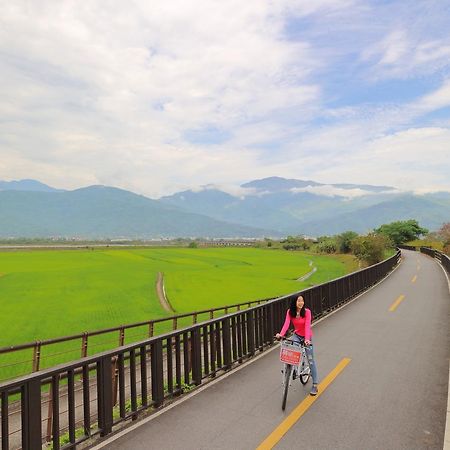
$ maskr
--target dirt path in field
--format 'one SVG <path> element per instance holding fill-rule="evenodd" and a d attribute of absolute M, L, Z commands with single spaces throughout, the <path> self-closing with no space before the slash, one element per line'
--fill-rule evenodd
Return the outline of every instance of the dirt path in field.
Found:
<path fill-rule="evenodd" d="M 168 312 L 173 313 L 175 312 L 166 296 L 164 286 L 164 281 L 163 274 L 162 272 L 158 272 L 156 284 L 156 289 L 158 297 L 160 304 L 164 310 Z"/>
<path fill-rule="evenodd" d="M 305 280 L 307 279 L 313 274 L 317 271 L 317 267 L 313 267 L 312 270 L 307 273 L 301 277 L 296 280 L 300 282 Z M 309 266 L 312 267 L 313 263 L 313 261 L 309 261 Z"/>

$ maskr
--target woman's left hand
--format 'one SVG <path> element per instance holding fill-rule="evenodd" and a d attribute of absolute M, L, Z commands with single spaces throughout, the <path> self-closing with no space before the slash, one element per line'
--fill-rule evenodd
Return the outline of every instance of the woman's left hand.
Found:
<path fill-rule="evenodd" d="M 310 346 L 311 345 L 311 341 L 309 340 L 305 340 L 305 344 L 306 346 Z"/>

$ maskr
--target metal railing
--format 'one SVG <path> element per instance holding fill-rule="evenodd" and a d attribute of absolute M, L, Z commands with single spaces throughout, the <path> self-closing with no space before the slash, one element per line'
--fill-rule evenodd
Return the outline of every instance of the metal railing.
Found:
<path fill-rule="evenodd" d="M 51 441 L 55 450 L 61 448 L 72 448 L 96 435 L 105 436 L 112 432 L 114 427 L 127 420 L 135 420 L 141 411 L 162 406 L 165 401 L 226 371 L 272 345 L 274 335 L 282 324 L 290 299 L 302 294 L 315 319 L 322 317 L 378 282 L 396 266 L 400 259 L 400 250 L 395 255 L 380 263 L 330 282 L 266 302 L 260 305 L 167 333 L 49 369 L 43 370 L 0 385 L 1 415 L 1 439 L 2 450 L 12 448 L 33 449 L 40 448 L 45 441 Z"/>
<path fill-rule="evenodd" d="M 445 269 L 448 274 L 450 275 L 450 257 L 443 253 L 437 250 L 427 247 L 420 247 L 420 252 L 432 257 L 438 260 L 442 265 Z"/>
<path fill-rule="evenodd" d="M 28 374 L 58 364 L 71 361 L 109 349 L 124 345 L 125 343 L 136 342 L 170 330 L 175 330 L 225 314 L 258 305 L 274 298 L 274 297 L 245 302 L 182 314 L 174 315 L 164 318 L 145 321 L 99 330 L 86 332 L 74 335 L 4 347 L 0 348 L 0 355 L 9 355 L 7 360 L 0 364 L 0 381 Z"/>
<path fill-rule="evenodd" d="M 400 249 L 410 250 L 413 251 L 417 251 L 418 247 L 409 245 L 402 244 L 397 246 Z"/>

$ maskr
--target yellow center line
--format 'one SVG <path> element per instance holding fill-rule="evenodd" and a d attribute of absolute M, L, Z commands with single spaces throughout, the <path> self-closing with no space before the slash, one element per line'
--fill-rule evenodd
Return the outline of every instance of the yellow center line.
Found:
<path fill-rule="evenodd" d="M 417 275 L 416 275 L 412 278 L 411 282 L 414 283 L 415 283 L 416 279 L 417 279 Z"/>
<path fill-rule="evenodd" d="M 403 294 L 399 296 L 391 306 L 389 309 L 390 312 L 393 312 L 404 299 L 405 298 L 405 294 L 404 296 Z"/>
<path fill-rule="evenodd" d="M 294 425 L 325 390 L 343 370 L 350 362 L 352 360 L 348 358 L 343 358 L 338 364 L 326 377 L 318 386 L 318 394 L 315 396 L 309 396 L 302 401 L 280 424 L 257 448 L 257 450 L 268 450 L 273 448 L 289 430 Z"/>

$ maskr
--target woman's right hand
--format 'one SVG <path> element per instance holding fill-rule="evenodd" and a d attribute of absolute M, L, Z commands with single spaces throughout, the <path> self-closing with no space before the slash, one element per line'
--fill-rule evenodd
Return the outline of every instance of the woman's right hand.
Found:
<path fill-rule="evenodd" d="M 275 337 L 276 337 L 277 341 L 278 340 L 282 337 L 280 333 L 277 333 Z"/>

